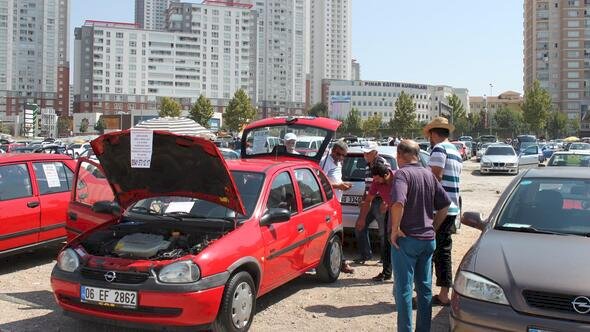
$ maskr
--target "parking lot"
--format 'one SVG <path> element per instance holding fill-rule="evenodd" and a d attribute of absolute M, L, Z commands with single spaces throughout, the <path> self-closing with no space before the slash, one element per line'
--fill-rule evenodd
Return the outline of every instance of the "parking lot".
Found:
<path fill-rule="evenodd" d="M 370 278 L 381 271 L 376 259 L 366 265 L 355 267 L 355 273 L 351 275 L 341 275 L 339 282 L 328 285 L 318 283 L 313 275 L 306 275 L 260 298 L 257 303 L 257 310 L 252 327 L 253 331 L 312 331 L 322 330 L 339 331 L 360 330 L 364 331 L 385 329 L 392 330 L 395 326 L 395 306 L 393 302 L 391 282 L 376 284 Z M 49 277 L 59 248 L 53 248 L 0 259 L 0 331 L 132 331 L 117 328 L 81 322 L 63 316 L 54 301 L 49 282 Z M 461 187 L 464 211 L 478 211 L 487 215 L 506 186 L 512 180 L 513 176 L 481 176 L 478 171 L 479 164 L 474 161 L 465 161 Z M 478 237 L 479 232 L 464 226 L 454 238 L 453 255 L 455 268 L 464 254 Z M 448 308 L 436 307 L 433 311 L 433 331 L 444 331 L 448 330 Z M 348 247 L 346 253 L 349 258 L 354 258 L 354 248 Z"/>

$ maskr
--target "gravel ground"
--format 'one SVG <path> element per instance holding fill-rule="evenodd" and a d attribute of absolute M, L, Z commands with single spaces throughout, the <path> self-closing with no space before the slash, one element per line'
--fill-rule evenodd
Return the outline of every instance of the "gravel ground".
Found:
<path fill-rule="evenodd" d="M 252 327 L 252 331 L 317 331 L 321 330 L 338 331 L 361 331 L 392 330 L 395 326 L 396 314 L 392 294 L 392 282 L 376 284 L 369 279 L 381 271 L 376 259 L 363 266 L 355 266 L 355 273 L 351 275 L 342 274 L 338 282 L 328 285 L 318 283 L 313 275 L 305 275 L 258 299 L 257 310 Z M 129 330 L 81 322 L 63 316 L 54 301 L 49 282 L 50 274 L 58 248 L 54 248 L 0 259 L 0 331 L 78 331 L 83 330 L 87 332 L 110 331 L 133 331 Z M 465 211 L 478 211 L 487 215 L 512 177 L 508 176 L 480 176 L 477 170 L 479 164 L 468 160 L 464 165 L 464 171 L 462 177 L 462 188 L 463 206 Z M 462 257 L 479 235 L 479 231 L 463 226 L 458 234 L 454 236 L 453 257 L 453 264 L 456 269 Z M 448 331 L 448 308 L 435 307 L 433 311 L 433 331 Z M 354 248 L 347 248 L 346 253 L 350 258 L 354 257 Z"/>

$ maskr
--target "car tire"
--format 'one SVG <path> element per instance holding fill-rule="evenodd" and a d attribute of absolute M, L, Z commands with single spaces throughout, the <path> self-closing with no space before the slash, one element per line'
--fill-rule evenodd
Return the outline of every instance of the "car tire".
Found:
<path fill-rule="evenodd" d="M 221 303 L 220 309 L 216 320 L 212 326 L 212 331 L 235 332 L 247 331 L 251 326 L 256 307 L 256 288 L 253 279 L 249 273 L 242 271 L 231 276 L 226 285 Z"/>
<path fill-rule="evenodd" d="M 339 278 L 343 254 L 342 251 L 342 243 L 340 237 L 337 235 L 333 235 L 330 239 L 327 244 L 324 255 L 322 260 L 316 269 L 319 280 L 325 283 L 333 283 Z"/>

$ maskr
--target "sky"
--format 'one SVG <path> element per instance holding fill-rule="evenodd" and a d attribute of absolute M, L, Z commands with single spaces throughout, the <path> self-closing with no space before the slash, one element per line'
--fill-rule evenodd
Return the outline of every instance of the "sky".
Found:
<path fill-rule="evenodd" d="M 442 84 L 469 89 L 470 96 L 495 95 L 508 90 L 523 92 L 523 0 L 498 0 L 490 1 L 454 0 L 443 1 L 437 0 L 414 1 L 402 0 L 352 0 L 352 56 L 361 64 L 361 79 L 430 84 Z M 73 63 L 73 27 L 81 26 L 86 19 L 129 22 L 134 20 L 134 0 L 72 0 L 70 45 Z M 201 2 L 195 0 L 187 2 Z"/>

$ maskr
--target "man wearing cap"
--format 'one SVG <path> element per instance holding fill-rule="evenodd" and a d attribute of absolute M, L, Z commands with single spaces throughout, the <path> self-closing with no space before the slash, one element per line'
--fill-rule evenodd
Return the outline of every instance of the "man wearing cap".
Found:
<path fill-rule="evenodd" d="M 297 138 L 296 134 L 292 133 L 286 133 L 284 137 L 284 144 L 286 148 L 287 153 L 294 154 L 299 154 L 295 149 Z"/>
<path fill-rule="evenodd" d="M 455 229 L 455 222 L 457 217 L 460 213 L 459 194 L 460 177 L 462 169 L 462 158 L 456 147 L 448 141 L 450 133 L 454 131 L 454 127 L 445 117 L 435 117 L 432 121 L 425 126 L 423 130 L 424 135 L 429 138 L 432 149 L 429 164 L 431 170 L 443 187 L 451 200 L 451 204 L 448 209 L 447 216 L 437 232 L 436 237 L 436 249 L 434 253 L 433 259 L 436 277 L 436 285 L 440 287 L 440 293 L 433 298 L 434 303 L 440 305 L 448 305 L 450 302 L 449 295 L 449 291 L 452 286 L 452 263 L 451 259 L 452 243 L 452 234 Z"/>

